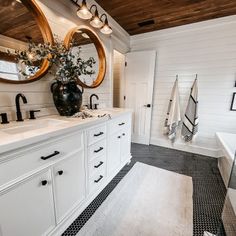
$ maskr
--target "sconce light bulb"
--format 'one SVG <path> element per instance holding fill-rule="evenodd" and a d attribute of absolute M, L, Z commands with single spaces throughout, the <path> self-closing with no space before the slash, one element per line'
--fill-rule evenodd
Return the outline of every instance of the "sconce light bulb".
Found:
<path fill-rule="evenodd" d="M 108 35 L 112 33 L 112 29 L 108 24 L 104 24 L 104 25 L 101 29 L 100 31 L 104 34 L 107 34 Z"/>
<path fill-rule="evenodd" d="M 90 25 L 94 27 L 95 28 L 101 28 L 103 24 L 103 23 L 99 18 L 98 16 L 94 16 L 90 22 Z"/>
<path fill-rule="evenodd" d="M 77 11 L 78 18 L 79 17 L 82 19 L 87 20 L 92 18 L 92 14 L 88 8 L 85 0 L 84 2 L 83 0 L 82 4 Z"/>

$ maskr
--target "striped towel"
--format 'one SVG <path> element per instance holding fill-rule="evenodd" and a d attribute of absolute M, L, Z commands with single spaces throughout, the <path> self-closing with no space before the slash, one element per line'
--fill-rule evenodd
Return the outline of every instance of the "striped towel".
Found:
<path fill-rule="evenodd" d="M 198 129 L 198 94 L 197 75 L 196 78 L 191 89 L 191 91 L 188 103 L 185 114 L 181 133 L 183 138 L 185 142 L 189 142 L 192 141 L 194 135 L 197 133 Z"/>
<path fill-rule="evenodd" d="M 165 119 L 164 130 L 164 134 L 168 136 L 169 139 L 173 142 L 175 141 L 176 137 L 176 133 L 179 126 L 181 122 L 180 106 L 179 97 L 178 81 L 178 77 L 177 75 L 175 83 L 172 90 L 171 97 L 169 103 L 166 120 Z"/>

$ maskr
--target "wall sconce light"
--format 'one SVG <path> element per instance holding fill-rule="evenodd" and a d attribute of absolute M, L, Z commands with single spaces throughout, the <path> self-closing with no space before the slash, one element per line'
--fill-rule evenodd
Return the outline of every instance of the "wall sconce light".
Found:
<path fill-rule="evenodd" d="M 90 20 L 90 25 L 94 27 L 95 28 L 100 29 L 100 32 L 104 34 L 108 35 L 112 33 L 112 29 L 109 25 L 107 15 L 104 13 L 103 13 L 100 18 L 99 15 L 98 10 L 96 5 L 92 5 L 89 9 L 87 6 L 86 0 L 82 0 L 82 5 L 78 4 L 78 0 L 72 0 L 72 2 L 76 4 L 78 7 L 77 14 L 79 18 L 86 20 Z M 93 8 L 95 9 L 94 11 L 94 15 L 92 12 Z M 102 18 L 105 17 L 104 21 L 103 22 Z"/>
<path fill-rule="evenodd" d="M 104 15 L 105 17 L 104 23 L 101 29 L 100 28 L 100 32 L 102 32 L 104 34 L 111 34 L 112 32 L 112 28 L 109 26 L 107 16 L 106 14 L 102 14 L 100 18 L 101 20 Z"/>
<path fill-rule="evenodd" d="M 103 25 L 103 23 L 100 18 L 98 12 L 97 7 L 96 5 L 92 5 L 90 8 L 90 12 L 94 6 L 95 7 L 95 11 L 93 16 L 91 20 L 90 21 L 90 25 L 94 27 L 95 28 L 101 28 Z"/>
<path fill-rule="evenodd" d="M 78 17 L 80 17 L 82 19 L 86 20 L 91 19 L 93 15 L 92 14 L 90 10 L 88 8 L 86 2 L 86 0 L 83 0 L 81 6 L 79 4 L 79 9 L 78 7 L 77 13 Z"/>

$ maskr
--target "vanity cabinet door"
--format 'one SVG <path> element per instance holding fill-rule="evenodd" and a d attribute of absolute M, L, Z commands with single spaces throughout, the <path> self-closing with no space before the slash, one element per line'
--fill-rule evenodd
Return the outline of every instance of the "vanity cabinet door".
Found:
<path fill-rule="evenodd" d="M 129 127 L 127 127 L 123 129 L 122 128 L 121 133 L 121 162 L 125 162 L 126 160 L 130 159 L 131 147 L 131 128 Z"/>
<path fill-rule="evenodd" d="M 4 192 L 0 193 L 0 236 L 26 236 L 28 235 L 39 236 L 48 234 L 55 226 L 54 207 L 53 203 L 52 182 L 50 178 L 50 171 L 47 171 L 31 178 L 20 184 L 12 187 Z"/>
<path fill-rule="evenodd" d="M 119 167 L 121 159 L 120 158 L 121 151 L 120 149 L 121 135 L 120 131 L 117 132 L 111 135 L 110 136 L 108 139 L 108 153 L 107 158 L 108 170 L 108 174 L 112 173 L 114 171 Z"/>
<path fill-rule="evenodd" d="M 61 221 L 65 216 L 85 199 L 85 172 L 84 155 L 84 151 L 78 151 L 56 165 L 53 170 L 54 177 L 55 195 L 57 223 Z"/>

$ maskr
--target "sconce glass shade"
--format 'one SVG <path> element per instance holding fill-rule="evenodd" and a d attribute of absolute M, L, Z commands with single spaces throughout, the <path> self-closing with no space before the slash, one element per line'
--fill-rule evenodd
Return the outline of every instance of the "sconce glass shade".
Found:
<path fill-rule="evenodd" d="M 101 28 L 103 26 L 103 22 L 97 17 L 93 17 L 91 21 L 90 20 L 90 25 L 94 27 L 95 28 Z"/>
<path fill-rule="evenodd" d="M 86 0 L 83 0 L 82 3 L 82 5 L 78 8 L 77 13 L 78 17 L 80 17 L 82 19 L 86 20 L 91 19 L 93 15 L 92 14 L 88 8 L 86 2 Z"/>
<path fill-rule="evenodd" d="M 109 26 L 107 18 L 106 18 L 105 22 L 103 26 L 100 30 L 100 32 L 104 33 L 102 34 L 107 34 L 108 35 L 112 33 L 112 28 Z"/>
<path fill-rule="evenodd" d="M 96 8 L 94 15 L 90 21 L 90 25 L 94 27 L 95 28 L 101 28 L 103 25 L 103 23 L 99 17 L 98 11 L 96 6 L 94 5 Z"/>

